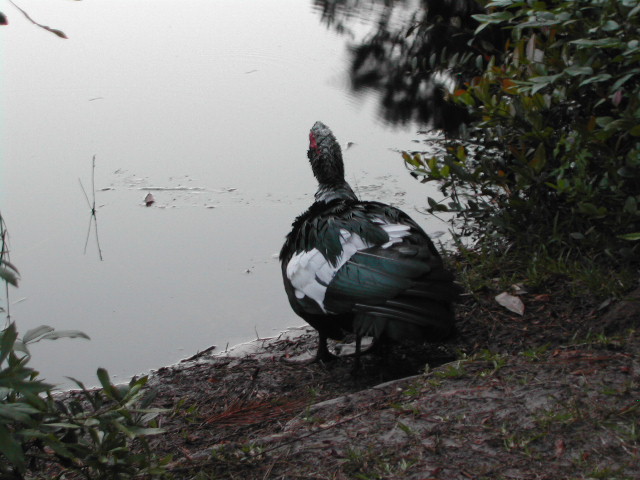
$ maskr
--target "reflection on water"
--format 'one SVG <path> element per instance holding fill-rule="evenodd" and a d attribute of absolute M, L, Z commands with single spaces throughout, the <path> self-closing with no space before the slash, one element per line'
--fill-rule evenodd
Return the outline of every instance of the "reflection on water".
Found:
<path fill-rule="evenodd" d="M 89 223 L 85 242 L 84 253 L 86 254 L 89 241 L 92 231 L 94 232 L 95 236 L 96 247 L 99 260 L 103 260 L 101 247 L 100 246 L 98 231 L 98 226 L 96 212 L 95 180 L 95 154 L 92 159 L 91 189 L 92 201 L 89 200 L 89 196 L 81 180 L 80 183 L 81 188 L 90 211 Z"/>
<path fill-rule="evenodd" d="M 12 314 L 21 332 L 40 324 L 85 331 L 93 340 L 60 340 L 33 346 L 34 363 L 49 380 L 64 383 L 65 374 L 92 384 L 98 365 L 120 378 L 173 362 L 215 344 L 219 349 L 303 323 L 290 310 L 281 282 L 276 255 L 293 219 L 310 205 L 316 187 L 306 157 L 308 131 L 317 119 L 329 123 L 343 145 L 354 144 L 345 153 L 347 177 L 362 197 L 401 205 L 431 232 L 444 228 L 414 211 L 431 192 L 410 178 L 394 148 L 411 148 L 417 126 L 409 122 L 402 128 L 392 128 L 376 115 L 378 101 L 372 96 L 354 96 L 348 87 L 349 52 L 344 43 L 348 38 L 325 26 L 317 5 L 294 0 L 232 2 L 223 0 L 157 1 L 100 0 L 70 3 L 35 0 L 21 6 L 35 19 L 63 30 L 70 39 L 62 40 L 16 16 L 8 27 L 0 28 L 3 127 L 0 205 L 11 234 L 12 261 L 20 268 L 23 283 L 11 294 Z M 84 252 L 88 210 L 78 179 L 86 185 L 95 154 L 95 210 L 100 232 L 101 262 L 91 240 Z M 350 25 L 357 40 L 376 15 L 355 17 Z M 145 196 L 152 192 L 155 202 L 146 208 Z"/>
<path fill-rule="evenodd" d="M 376 32 L 376 26 L 384 25 L 399 29 L 408 25 L 418 10 L 422 10 L 424 2 L 416 0 L 316 0 L 312 3 L 319 14 L 321 23 L 341 34 L 344 34 L 354 39 L 359 40 Z"/>
<path fill-rule="evenodd" d="M 414 121 L 447 131 L 455 131 L 466 118 L 466 112 L 461 108 L 453 106 L 443 100 L 452 77 L 446 73 L 452 66 L 442 60 L 441 54 L 445 48 L 451 57 L 451 53 L 478 55 L 479 51 L 470 50 L 468 42 L 478 22 L 470 18 L 472 14 L 484 12 L 474 0 L 423 0 L 403 1 L 317 0 L 315 4 L 320 11 L 323 23 L 349 38 L 350 62 L 349 66 L 351 87 L 356 94 L 373 91 L 378 94 L 378 116 L 393 124 L 410 124 Z M 356 35 L 352 26 L 358 24 L 357 20 L 367 19 L 367 34 Z M 457 75 L 466 73 L 457 71 Z"/>

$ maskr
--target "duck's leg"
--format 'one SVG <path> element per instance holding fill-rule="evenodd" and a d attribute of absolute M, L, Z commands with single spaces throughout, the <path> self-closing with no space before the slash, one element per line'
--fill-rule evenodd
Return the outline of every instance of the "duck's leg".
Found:
<path fill-rule="evenodd" d="M 328 348 L 327 341 L 328 339 L 326 335 L 319 333 L 319 337 L 318 348 L 315 357 L 308 359 L 304 360 L 300 360 L 290 359 L 283 357 L 280 359 L 285 363 L 295 365 L 307 365 L 319 362 L 327 363 L 330 362 L 335 361 L 338 357 L 330 352 Z"/>
<path fill-rule="evenodd" d="M 337 356 L 330 353 L 327 343 L 327 336 L 319 333 L 319 338 L 318 349 L 316 355 L 316 361 L 320 361 L 325 362 L 333 361 L 337 359 Z"/>
<path fill-rule="evenodd" d="M 361 342 L 362 338 L 360 334 L 356 334 L 355 345 L 355 353 L 353 354 L 354 358 L 354 364 L 351 373 L 353 374 L 359 371 L 362 367 L 361 360 L 362 351 L 361 350 Z"/>

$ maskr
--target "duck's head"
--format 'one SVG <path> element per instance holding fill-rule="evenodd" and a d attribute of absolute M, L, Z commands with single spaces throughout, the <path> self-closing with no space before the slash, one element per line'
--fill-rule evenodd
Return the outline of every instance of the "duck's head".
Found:
<path fill-rule="evenodd" d="M 315 177 L 321 185 L 332 185 L 344 183 L 344 168 L 341 150 L 340 146 L 332 132 L 326 125 L 321 122 L 317 121 L 312 128 L 309 135 L 309 144 L 308 157 Z"/>

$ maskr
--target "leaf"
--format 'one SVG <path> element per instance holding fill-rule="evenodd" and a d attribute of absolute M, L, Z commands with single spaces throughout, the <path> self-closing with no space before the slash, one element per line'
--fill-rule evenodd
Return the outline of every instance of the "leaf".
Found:
<path fill-rule="evenodd" d="M 418 162 L 417 164 L 414 159 L 408 152 L 404 151 L 402 153 L 402 157 L 405 162 L 415 167 L 416 167 L 420 166 Z"/>
<path fill-rule="evenodd" d="M 437 212 L 443 212 L 448 211 L 448 210 L 446 206 L 439 203 L 431 197 L 427 197 L 427 201 L 429 205 L 430 210 Z"/>
<path fill-rule="evenodd" d="M 585 75 L 589 75 L 593 74 L 593 70 L 592 68 L 588 66 L 584 66 L 572 65 L 572 66 L 565 69 L 564 72 L 572 76 Z"/>
<path fill-rule="evenodd" d="M 624 240 L 632 241 L 636 241 L 640 240 L 640 232 L 634 232 L 636 233 L 632 233 L 620 235 L 617 237 Z"/>
<path fill-rule="evenodd" d="M 604 116 L 602 117 L 598 117 L 595 119 L 595 123 L 600 127 L 604 127 L 613 121 L 613 117 L 608 116 Z"/>
<path fill-rule="evenodd" d="M 544 76 L 540 76 L 532 77 L 530 80 L 535 83 L 543 83 L 548 84 L 553 82 L 562 76 L 561 74 L 554 74 L 556 75 Z"/>
<path fill-rule="evenodd" d="M 617 91 L 622 85 L 636 74 L 638 73 L 638 69 L 634 69 L 633 73 L 628 73 L 619 78 L 615 83 L 611 86 L 610 91 L 613 92 Z"/>
<path fill-rule="evenodd" d="M 77 459 L 77 456 L 71 451 L 67 448 L 65 444 L 59 441 L 47 441 L 47 446 L 51 448 L 55 453 L 61 456 L 71 459 Z"/>
<path fill-rule="evenodd" d="M 596 47 L 600 48 L 615 47 L 622 47 L 622 42 L 615 38 L 603 38 L 594 40 L 586 39 L 582 39 L 574 40 L 568 43 L 576 45 L 580 47 Z"/>
<path fill-rule="evenodd" d="M 32 415 L 40 413 L 37 409 L 25 403 L 10 403 L 8 404 L 0 404 L 0 417 L 17 422 L 23 422 L 25 423 L 29 421 Z"/>
<path fill-rule="evenodd" d="M 476 14 L 471 16 L 477 21 L 483 23 L 500 23 L 510 19 L 514 16 L 509 12 L 501 11 L 491 14 Z"/>
<path fill-rule="evenodd" d="M 1 254 L 0 257 L 0 265 L 7 267 L 13 271 L 17 274 L 19 274 L 19 272 L 16 266 L 14 265 L 6 259 L 5 258 L 1 258 Z"/>
<path fill-rule="evenodd" d="M 0 267 L 0 279 L 1 279 L 16 287 L 18 286 L 18 280 L 19 278 L 17 274 L 13 271 L 8 269 L 1 266 Z"/>
<path fill-rule="evenodd" d="M 24 343 L 28 343 L 38 337 L 40 337 L 50 332 L 54 331 L 54 328 L 46 325 L 41 325 L 37 327 L 29 330 L 28 330 L 23 337 L 22 340 Z"/>
<path fill-rule="evenodd" d="M 532 88 L 531 93 L 534 94 L 538 91 L 546 87 L 554 82 L 562 76 L 560 73 L 555 75 L 531 77 L 530 81 L 535 84 Z"/>
<path fill-rule="evenodd" d="M 25 461 L 21 446 L 13 437 L 5 424 L 0 423 L 0 451 L 19 471 L 23 472 L 25 469 Z"/>
<path fill-rule="evenodd" d="M 502 293 L 496 296 L 495 299 L 497 303 L 511 311 L 522 316 L 524 313 L 525 307 L 523 303 L 520 298 L 510 294 L 506 292 L 502 292 Z"/>
<path fill-rule="evenodd" d="M 57 330 L 55 331 L 43 336 L 42 339 L 47 339 L 54 340 L 60 338 L 82 338 L 90 340 L 90 337 L 82 331 L 74 330 Z"/>
<path fill-rule="evenodd" d="M 611 96 L 611 100 L 614 106 L 619 106 L 623 98 L 623 90 L 618 90 Z"/>
<path fill-rule="evenodd" d="M 533 34 L 532 35 L 527 42 L 526 49 L 526 56 L 530 61 L 534 61 L 535 57 L 536 45 L 536 36 L 537 35 Z"/>
<path fill-rule="evenodd" d="M 103 368 L 98 368 L 97 371 L 97 376 L 102 386 L 105 390 L 109 390 L 113 389 L 113 387 L 110 381 L 109 375 L 107 370 Z"/>
<path fill-rule="evenodd" d="M 599 218 L 603 217 L 607 211 L 605 207 L 599 207 L 589 202 L 579 202 L 577 206 L 580 212 L 589 216 Z"/>
<path fill-rule="evenodd" d="M 129 439 L 133 439 L 136 435 L 135 434 L 131 429 L 131 427 L 123 425 L 123 424 L 117 421 L 116 421 L 111 424 L 116 428 L 126 435 Z"/>
<path fill-rule="evenodd" d="M 582 81 L 579 86 L 582 86 L 587 85 L 592 83 L 603 82 L 608 80 L 612 78 L 611 74 L 606 73 L 602 73 L 604 74 L 599 74 L 592 77 L 590 77 Z"/>
<path fill-rule="evenodd" d="M 17 339 L 13 347 L 14 351 L 22 353 L 26 355 L 30 355 L 30 353 L 24 342 L 19 339 Z"/>
<path fill-rule="evenodd" d="M 510 7 L 510 6 L 514 5 L 514 0 L 493 0 L 486 5 L 486 8 L 495 7 Z"/>
<path fill-rule="evenodd" d="M 45 325 L 40 326 L 26 332 L 22 340 L 25 344 L 30 343 L 35 343 L 45 339 L 49 340 L 53 340 L 61 338 L 81 338 L 90 339 L 90 337 L 81 331 L 73 330 L 56 330 L 52 327 Z"/>
<path fill-rule="evenodd" d="M 474 98 L 473 97 L 469 92 L 465 90 L 459 89 L 454 93 L 456 100 L 457 100 L 468 106 L 475 106 L 476 103 Z"/>
<path fill-rule="evenodd" d="M 128 429 L 136 435 L 143 436 L 155 435 L 165 433 L 165 429 L 161 428 L 152 428 L 150 427 L 146 428 L 134 426 L 129 426 Z"/>
<path fill-rule="evenodd" d="M 72 429 L 78 429 L 83 428 L 79 425 L 70 423 L 62 422 L 53 422 L 51 423 L 43 423 L 42 426 L 45 427 L 57 428 Z"/>
<path fill-rule="evenodd" d="M 632 179 L 636 178 L 636 173 L 635 169 L 627 168 L 625 165 L 617 170 L 618 175 L 619 175 L 624 178 L 627 178 Z"/>
<path fill-rule="evenodd" d="M 529 166 L 535 170 L 536 172 L 540 172 L 546 163 L 546 152 L 545 147 L 543 142 L 540 142 L 536 149 L 532 159 L 529 163 Z"/>
<path fill-rule="evenodd" d="M 6 359 L 13 349 L 14 344 L 17 338 L 17 333 L 14 322 L 8 325 L 9 326 L 2 331 L 2 336 L 0 339 L 0 365 Z"/>
<path fill-rule="evenodd" d="M 65 33 L 60 30 L 51 28 L 50 27 L 39 25 L 46 30 L 51 31 L 49 32 L 53 33 L 59 37 L 64 39 L 68 39 L 68 38 Z"/>
<path fill-rule="evenodd" d="M 512 80 L 508 78 L 504 78 L 502 81 L 502 89 L 506 92 L 510 94 L 516 94 L 517 92 L 517 84 Z"/>
<path fill-rule="evenodd" d="M 629 196 L 626 200 L 624 205 L 623 210 L 624 211 L 631 214 L 635 214 L 637 210 L 637 201 L 635 197 L 633 196 Z"/>

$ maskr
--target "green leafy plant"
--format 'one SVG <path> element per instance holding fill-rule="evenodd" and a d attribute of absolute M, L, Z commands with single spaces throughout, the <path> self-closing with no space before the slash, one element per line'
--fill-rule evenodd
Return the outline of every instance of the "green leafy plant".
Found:
<path fill-rule="evenodd" d="M 449 95 L 450 100 L 466 107 L 472 118 L 457 137 L 447 139 L 443 154 L 435 155 L 419 152 L 404 152 L 402 156 L 414 175 L 426 181 L 436 181 L 445 195 L 444 201 L 428 198 L 430 212 L 454 212 L 459 234 L 480 242 L 482 248 L 518 256 L 531 266 L 541 258 L 558 259 L 563 262 L 586 258 L 601 265 L 623 267 L 638 263 L 640 248 L 640 69 L 640 2 L 636 0 L 589 0 L 540 2 L 533 0 L 495 0 L 486 4 L 486 13 L 472 16 L 481 23 L 475 30 L 476 37 L 487 29 L 499 29 L 507 35 L 502 48 L 492 56 L 465 57 L 449 68 L 465 70 L 470 62 L 483 67 L 477 76 L 472 76 Z"/>
<path fill-rule="evenodd" d="M 51 385 L 40 380 L 37 372 L 28 366 L 30 357 L 27 345 L 43 339 L 54 339 L 64 337 L 87 337 L 79 331 L 56 331 L 50 327 L 43 326 L 29 331 L 19 340 L 15 324 L 11 323 L 0 334 L 0 439 L 0 477 L 8 479 L 39 478 L 52 478 L 59 473 L 76 472 L 78 478 L 95 479 L 126 479 L 145 474 L 149 478 L 159 478 L 165 475 L 165 465 L 170 458 L 158 459 L 151 450 L 145 437 L 163 432 L 153 423 L 160 410 L 149 407 L 154 393 L 145 389 L 147 377 L 132 380 L 126 385 L 113 385 L 106 370 L 100 368 L 97 373 L 102 389 L 87 389 L 81 382 L 75 381 L 81 390 L 63 399 L 55 395 Z"/>

